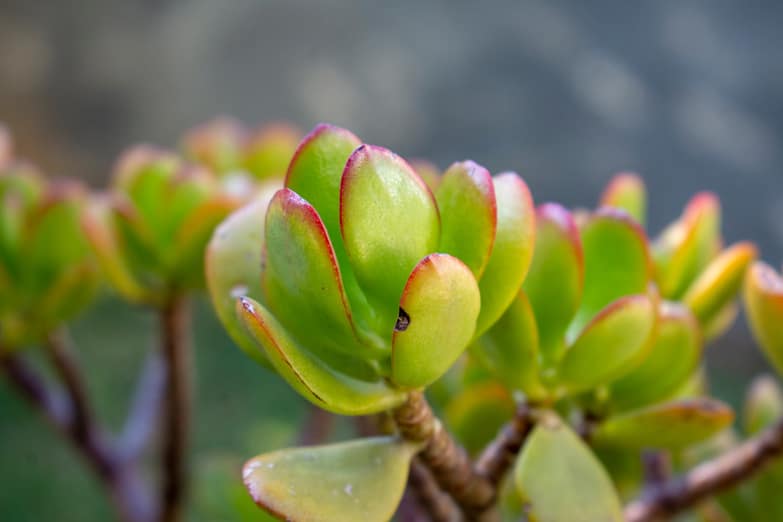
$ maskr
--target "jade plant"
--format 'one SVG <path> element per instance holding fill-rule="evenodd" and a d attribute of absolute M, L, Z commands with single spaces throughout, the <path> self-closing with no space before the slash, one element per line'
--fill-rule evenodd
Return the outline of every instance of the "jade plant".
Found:
<path fill-rule="evenodd" d="M 761 376 L 752 383 L 736 424 L 733 407 L 711 396 L 705 362 L 711 342 L 731 328 L 742 304 L 755 340 L 777 374 L 783 373 L 783 276 L 761 261 L 752 242 L 723 244 L 719 198 L 707 192 L 694 195 L 674 222 L 655 235 L 646 229 L 647 193 L 640 176 L 621 173 L 609 182 L 594 208 L 569 209 L 555 202 L 535 202 L 526 183 L 516 172 L 493 174 L 473 161 L 458 161 L 442 171 L 425 160 L 407 160 L 384 148 L 368 144 L 346 129 L 320 124 L 304 137 L 285 123 L 251 129 L 222 117 L 185 133 L 176 152 L 149 146 L 132 147 L 118 160 L 109 188 L 93 192 L 72 180 L 47 178 L 15 156 L 9 133 L 0 127 L 0 362 L 7 379 L 67 437 L 102 481 L 119 519 L 128 522 L 176 522 L 188 519 L 188 499 L 229 520 L 357 521 L 416 520 L 523 520 L 543 522 L 650 521 L 682 516 L 689 520 L 775 520 L 782 517 L 783 456 L 783 390 L 777 377 Z M 281 378 L 310 404 L 298 447 L 261 454 L 241 465 L 229 457 L 210 461 L 195 492 L 188 460 L 191 418 L 190 301 L 205 292 L 233 343 L 263 368 L 258 379 Z M 112 437 L 96 418 L 67 327 L 104 290 L 159 317 L 160 346 L 150 352 L 124 431 Z M 329 443 L 335 416 L 352 417 L 357 439 Z M 49 357 L 57 383 L 39 374 L 28 353 L 39 348 Z M 142 458 L 156 439 L 154 481 L 141 472 Z"/>

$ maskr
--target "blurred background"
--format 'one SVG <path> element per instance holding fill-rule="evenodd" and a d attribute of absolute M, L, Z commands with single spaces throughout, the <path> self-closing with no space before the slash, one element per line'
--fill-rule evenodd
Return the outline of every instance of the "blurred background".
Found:
<path fill-rule="evenodd" d="M 97 187 L 106 182 L 115 158 L 128 145 L 142 141 L 175 147 L 183 130 L 221 113 L 252 123 L 288 119 L 305 130 L 322 120 L 349 127 L 366 141 L 387 146 L 404 156 L 430 158 L 441 167 L 469 157 L 495 171 L 516 170 L 527 180 L 537 201 L 556 200 L 572 206 L 594 204 L 604 184 L 617 170 L 635 170 L 644 176 L 650 193 L 650 228 L 653 234 L 678 215 L 687 199 L 697 190 L 714 190 L 723 201 L 726 242 L 747 238 L 757 241 L 765 258 L 777 265 L 783 258 L 783 6 L 772 0 L 743 3 L 724 0 L 635 2 L 499 1 L 482 4 L 464 1 L 225 0 L 32 2 L 23 0 L 0 0 L 0 118 L 14 131 L 19 155 L 31 158 L 51 174 L 81 177 Z M 197 303 L 195 330 L 198 391 L 193 449 L 202 489 L 193 508 L 192 521 L 227 520 L 209 506 L 209 470 L 229 468 L 248 456 L 290 443 L 305 409 L 292 391 L 244 358 L 229 342 L 204 303 Z M 64 444 L 0 382 L 0 520 L 88 522 L 111 517 L 97 485 Z M 73 328 L 100 415 L 119 428 L 137 372 L 155 340 L 154 317 L 106 298 Z M 707 356 L 717 395 L 736 404 L 748 379 L 764 367 L 741 321 Z"/>

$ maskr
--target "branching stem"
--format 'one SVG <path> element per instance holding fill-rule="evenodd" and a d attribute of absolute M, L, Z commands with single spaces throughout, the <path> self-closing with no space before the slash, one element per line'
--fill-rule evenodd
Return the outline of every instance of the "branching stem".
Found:
<path fill-rule="evenodd" d="M 727 489 L 749 478 L 767 463 L 783 454 L 783 418 L 771 427 L 726 453 L 698 465 L 684 475 L 663 482 L 654 487 L 647 488 L 640 498 L 628 505 L 625 510 L 626 522 L 648 522 L 664 520 L 699 503 L 707 498 Z"/>

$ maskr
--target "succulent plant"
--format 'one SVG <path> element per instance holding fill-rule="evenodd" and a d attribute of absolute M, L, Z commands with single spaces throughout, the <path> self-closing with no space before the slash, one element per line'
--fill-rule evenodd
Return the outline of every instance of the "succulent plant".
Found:
<path fill-rule="evenodd" d="M 80 219 L 87 197 L 86 190 L 75 181 L 43 179 L 34 168 L 21 162 L 10 159 L 0 166 L 0 345 L 6 349 L 13 349 L 37 341 L 83 310 L 94 296 L 99 280 L 99 273 L 96 262 L 80 227 Z"/>
<path fill-rule="evenodd" d="M 303 140 L 289 166 L 284 188 L 273 196 L 262 220 L 263 203 L 241 210 L 217 230 L 209 249 L 207 262 L 213 301 L 229 330 L 245 349 L 261 351 L 279 373 L 306 398 L 327 410 L 347 414 L 363 414 L 387 409 L 403 401 L 407 391 L 426 387 L 444 373 L 476 335 L 487 329 L 505 311 L 525 276 L 532 252 L 534 219 L 529 191 L 520 177 L 509 172 L 492 178 L 486 169 L 471 162 L 455 163 L 444 173 L 434 194 L 402 158 L 381 147 L 365 145 L 347 130 L 320 124 Z M 234 277 L 222 279 L 217 268 L 227 258 L 251 260 L 238 266 Z M 232 317 L 228 306 L 243 294 Z M 254 264 L 261 255 L 261 270 Z"/>
<path fill-rule="evenodd" d="M 175 293 L 204 287 L 203 252 L 214 227 L 243 201 L 220 189 L 217 179 L 207 170 L 187 164 L 175 155 L 151 147 L 141 146 L 130 150 L 118 161 L 111 189 L 105 194 L 94 199 L 84 220 L 84 227 L 109 281 L 118 292 L 131 301 L 161 305 Z"/>

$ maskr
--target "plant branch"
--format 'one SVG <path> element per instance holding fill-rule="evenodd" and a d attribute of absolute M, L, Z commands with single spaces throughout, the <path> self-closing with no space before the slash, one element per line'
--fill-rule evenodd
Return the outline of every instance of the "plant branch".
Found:
<path fill-rule="evenodd" d="M 188 333 L 189 309 L 186 299 L 182 296 L 175 296 L 160 310 L 162 349 L 166 371 L 163 461 L 163 477 L 160 522 L 178 522 L 184 518 L 184 504 L 187 487 L 187 473 L 186 466 L 190 420 L 191 393 L 190 386 L 191 358 Z"/>
<path fill-rule="evenodd" d="M 73 438 L 80 440 L 85 440 L 94 436 L 93 421 L 84 379 L 71 347 L 67 334 L 64 330 L 59 330 L 48 335 L 46 339 L 47 350 L 50 360 L 65 388 L 70 404 L 72 417 L 69 423 L 69 429 L 73 431 Z"/>
<path fill-rule="evenodd" d="M 165 388 L 165 366 L 159 353 L 153 352 L 146 359 L 136 386 L 133 400 L 122 433 L 119 445 L 126 460 L 136 460 L 146 448 L 151 437 L 155 431 L 156 421 L 160 416 Z"/>
<path fill-rule="evenodd" d="M 484 450 L 478 459 L 476 465 L 476 471 L 487 479 L 496 489 L 515 460 L 533 426 L 533 421 L 529 404 L 522 403 L 517 406 L 514 418 L 503 427 L 496 437 Z"/>
<path fill-rule="evenodd" d="M 16 356 L 0 357 L 0 364 L 9 381 L 29 403 L 36 407 L 49 423 L 70 440 L 91 466 L 109 492 L 120 519 L 127 522 L 145 522 L 150 520 L 153 507 L 149 495 L 135 469 L 129 465 L 122 465 L 113 448 L 95 426 L 90 423 L 78 427 L 77 407 L 59 392 L 52 390 L 36 372 Z"/>
<path fill-rule="evenodd" d="M 425 465 L 416 457 L 411 463 L 406 492 L 398 510 L 398 515 L 404 520 L 409 520 L 413 522 L 458 522 L 462 519 L 460 513 L 449 496 L 442 491 Z"/>
<path fill-rule="evenodd" d="M 757 472 L 769 461 L 781 456 L 783 452 L 783 418 L 763 432 L 722 455 L 698 465 L 682 476 L 674 478 L 646 490 L 641 497 L 628 505 L 625 510 L 626 522 L 650 522 L 667 518 L 691 507 L 706 499 L 747 479 Z"/>
<path fill-rule="evenodd" d="M 408 440 L 425 444 L 418 456 L 422 463 L 426 466 L 441 489 L 448 493 L 460 507 L 467 520 L 485 520 L 494 518 L 493 509 L 496 497 L 496 489 L 489 480 L 475 471 L 468 455 L 464 449 L 456 443 L 434 415 L 429 405 L 421 392 L 411 392 L 404 404 L 393 411 L 394 420 L 402 437 Z"/>

